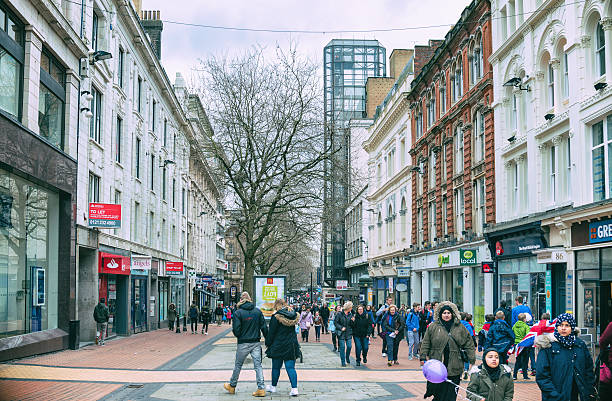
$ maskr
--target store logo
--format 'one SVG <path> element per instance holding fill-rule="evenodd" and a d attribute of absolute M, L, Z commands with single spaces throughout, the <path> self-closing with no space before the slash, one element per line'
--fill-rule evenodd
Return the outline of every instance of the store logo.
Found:
<path fill-rule="evenodd" d="M 450 262 L 450 257 L 451 256 L 447 255 L 440 254 L 438 257 L 438 266 L 440 267 L 445 264 L 449 264 Z"/>
<path fill-rule="evenodd" d="M 110 261 L 107 265 L 108 268 L 111 269 L 117 269 L 119 266 L 115 260 L 114 259 L 114 258 L 110 260 Z"/>
<path fill-rule="evenodd" d="M 468 266 L 473 265 L 477 263 L 477 257 L 476 250 L 461 250 L 459 251 L 460 255 L 460 265 L 463 266 Z"/>
<path fill-rule="evenodd" d="M 496 255 L 499 256 L 503 255 L 504 253 L 503 245 L 501 241 L 497 241 L 496 244 Z"/>

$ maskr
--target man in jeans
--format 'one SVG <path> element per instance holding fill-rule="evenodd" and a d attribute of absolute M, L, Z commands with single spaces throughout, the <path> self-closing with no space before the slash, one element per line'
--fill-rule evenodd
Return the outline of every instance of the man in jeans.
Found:
<path fill-rule="evenodd" d="M 106 331 L 109 318 L 109 311 L 105 304 L 105 299 L 101 298 L 98 303 L 94 309 L 93 316 L 96 323 L 96 335 L 95 344 L 102 346 L 104 345 Z"/>
<path fill-rule="evenodd" d="M 419 334 L 420 326 L 420 304 L 416 302 L 413 305 L 413 309 L 407 314 L 406 322 L 407 340 L 409 344 L 409 351 L 408 349 L 409 360 L 413 360 L 413 357 L 418 359 L 418 353 L 420 338 Z"/>
<path fill-rule="evenodd" d="M 251 395 L 257 397 L 266 397 L 263 369 L 262 366 L 262 349 L 260 344 L 261 332 L 266 338 L 268 329 L 263 316 L 260 310 L 254 306 L 248 293 L 243 291 L 236 313 L 232 317 L 232 330 L 234 335 L 238 341 L 235 360 L 235 366 L 229 383 L 225 383 L 224 387 L 230 394 L 234 394 L 243 363 L 247 355 L 251 355 L 256 373 L 256 378 L 258 390 Z"/>

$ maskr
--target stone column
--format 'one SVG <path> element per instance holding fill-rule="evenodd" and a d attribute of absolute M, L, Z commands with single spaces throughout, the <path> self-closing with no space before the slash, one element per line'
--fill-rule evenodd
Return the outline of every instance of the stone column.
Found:
<path fill-rule="evenodd" d="M 561 94 L 561 89 L 562 91 L 561 85 L 562 85 L 560 73 L 560 61 L 557 57 L 550 60 L 550 64 L 553 70 L 554 88 L 554 107 L 553 109 L 555 113 L 560 110 Z"/>
<path fill-rule="evenodd" d="M 41 55 L 43 38 L 41 33 L 32 25 L 28 25 L 25 29 L 25 36 L 23 76 L 23 109 L 22 124 L 34 132 L 39 133 L 38 117 L 40 84 Z"/>
<path fill-rule="evenodd" d="M 608 84 L 608 86 L 612 86 L 612 17 L 608 17 L 601 19 L 601 24 L 604 31 L 605 41 L 605 48 L 606 70 L 606 81 Z"/>
<path fill-rule="evenodd" d="M 85 129 L 89 126 L 83 120 L 89 121 L 84 116 L 80 116 L 79 103 L 79 99 L 80 95 L 79 90 L 79 86 L 80 80 L 77 71 L 71 69 L 66 71 L 66 95 L 65 110 L 64 151 L 76 159 L 77 149 L 77 135 L 78 125 L 81 125 L 80 135 L 87 135 L 87 131 Z"/>

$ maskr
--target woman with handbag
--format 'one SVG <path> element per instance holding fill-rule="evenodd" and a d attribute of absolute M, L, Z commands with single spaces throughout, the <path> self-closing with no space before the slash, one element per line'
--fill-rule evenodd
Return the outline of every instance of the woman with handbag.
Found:
<path fill-rule="evenodd" d="M 301 331 L 302 338 L 302 342 L 308 342 L 309 330 L 313 323 L 313 318 L 311 313 L 309 309 L 303 304 L 299 320 L 299 324 Z"/>
<path fill-rule="evenodd" d="M 286 302 L 282 299 L 277 299 L 274 304 L 274 308 L 275 312 L 270 319 L 268 334 L 265 339 L 266 351 L 266 356 L 272 359 L 272 384 L 267 386 L 267 391 L 275 394 L 280 375 L 280 370 L 284 362 L 287 374 L 291 384 L 291 389 L 290 396 L 298 396 L 297 379 L 297 373 L 295 367 L 296 360 L 301 354 L 295 330 L 299 318 L 296 312 L 291 308 L 287 306 Z"/>
<path fill-rule="evenodd" d="M 339 348 L 338 339 L 335 325 L 334 320 L 337 313 L 341 313 L 341 307 L 340 305 L 336 305 L 334 311 L 332 311 L 329 319 L 328 328 L 329 331 L 332 335 L 332 342 L 334 350 L 334 352 L 338 352 Z"/>
<path fill-rule="evenodd" d="M 443 362 L 447 369 L 449 382 L 435 383 L 428 382 L 425 398 L 432 396 L 434 401 L 455 401 L 457 394 L 454 387 L 459 385 L 465 362 L 472 364 L 475 362 L 475 347 L 470 335 L 465 327 L 461 322 L 460 314 L 456 305 L 449 301 L 444 301 L 437 304 L 434 310 L 434 320 L 426 330 L 420 349 L 421 366 L 429 359 L 435 359 Z"/>

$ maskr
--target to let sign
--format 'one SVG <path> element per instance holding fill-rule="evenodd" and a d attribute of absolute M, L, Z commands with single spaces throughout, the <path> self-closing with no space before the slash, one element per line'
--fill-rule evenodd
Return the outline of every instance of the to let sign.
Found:
<path fill-rule="evenodd" d="M 121 205 L 119 204 L 89 203 L 89 214 L 88 225 L 89 227 L 106 228 L 121 228 Z"/>
<path fill-rule="evenodd" d="M 598 243 L 612 241 L 612 219 L 589 223 L 589 243 Z"/>
<path fill-rule="evenodd" d="M 168 262 L 170 261 L 166 262 L 166 274 L 169 275 L 178 275 L 182 276 L 183 274 L 183 262 Z"/>

